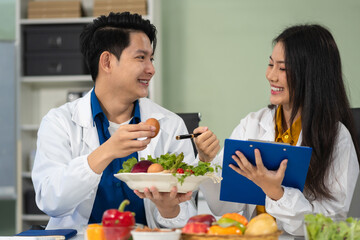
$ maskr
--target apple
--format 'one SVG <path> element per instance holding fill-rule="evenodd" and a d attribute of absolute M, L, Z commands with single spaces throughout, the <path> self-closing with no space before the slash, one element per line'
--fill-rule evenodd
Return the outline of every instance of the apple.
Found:
<path fill-rule="evenodd" d="M 200 222 L 190 222 L 192 223 L 188 223 L 182 228 L 182 232 L 185 233 L 207 233 L 208 229 L 209 226 L 207 224 Z"/>
<path fill-rule="evenodd" d="M 216 220 L 214 216 L 210 214 L 199 214 L 201 215 L 196 215 L 190 218 L 189 219 L 187 223 L 191 223 L 196 222 L 204 223 L 209 227 L 211 226 L 213 222 L 216 222 Z"/>
<path fill-rule="evenodd" d="M 142 160 L 138 162 L 133 166 L 132 170 L 131 168 L 131 173 L 142 173 L 142 172 L 146 173 L 149 167 L 152 163 L 151 161 L 147 160 Z"/>

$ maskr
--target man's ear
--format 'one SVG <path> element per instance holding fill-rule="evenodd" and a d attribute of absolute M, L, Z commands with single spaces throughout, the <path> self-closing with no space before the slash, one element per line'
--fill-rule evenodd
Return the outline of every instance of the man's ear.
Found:
<path fill-rule="evenodd" d="M 106 51 L 105 51 L 100 55 L 99 62 L 99 70 L 101 69 L 102 71 L 109 72 L 111 70 L 111 66 L 112 54 L 110 52 Z"/>

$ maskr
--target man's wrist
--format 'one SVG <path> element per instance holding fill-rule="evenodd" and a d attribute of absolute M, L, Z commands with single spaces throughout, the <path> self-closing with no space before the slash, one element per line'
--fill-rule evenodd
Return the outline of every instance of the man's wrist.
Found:
<path fill-rule="evenodd" d="M 94 172 L 99 174 L 103 172 L 103 171 L 109 164 L 113 159 L 110 153 L 111 152 L 106 149 L 105 142 L 104 144 L 100 146 L 91 153 L 89 154 L 88 158 L 88 162 L 90 167 Z"/>

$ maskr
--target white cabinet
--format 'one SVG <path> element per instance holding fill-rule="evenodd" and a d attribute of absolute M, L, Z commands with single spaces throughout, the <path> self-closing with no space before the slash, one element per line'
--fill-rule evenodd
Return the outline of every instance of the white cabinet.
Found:
<path fill-rule="evenodd" d="M 71 92 L 79 93 L 90 90 L 93 85 L 90 75 L 85 74 L 67 75 L 28 75 L 25 70 L 25 54 L 24 33 L 27 28 L 31 27 L 48 26 L 52 27 L 56 26 L 85 25 L 93 20 L 92 13 L 92 8 L 94 4 L 94 0 L 82 0 L 82 4 L 84 8 L 85 17 L 77 18 L 58 18 L 36 19 L 27 19 L 27 10 L 28 2 L 34 0 L 16 0 L 16 44 L 17 96 L 17 101 L 16 105 L 17 111 L 17 204 L 16 231 L 19 232 L 28 229 L 32 225 L 42 225 L 47 223 L 49 217 L 44 214 L 38 213 L 34 198 L 33 188 L 31 180 L 31 169 L 36 145 L 37 131 L 42 117 L 52 108 L 57 107 L 67 102 Z M 153 23 L 153 0 L 147 0 L 147 9 L 148 15 L 144 16 Z M 149 90 L 150 98 L 155 97 L 154 85 L 151 84 Z"/>

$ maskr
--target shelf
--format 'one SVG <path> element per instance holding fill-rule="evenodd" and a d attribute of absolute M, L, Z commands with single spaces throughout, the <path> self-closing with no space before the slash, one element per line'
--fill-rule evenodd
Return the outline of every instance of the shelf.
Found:
<path fill-rule="evenodd" d="M 25 25 L 31 25 L 38 24 L 36 25 L 45 24 L 74 24 L 89 23 L 93 21 L 94 17 L 83 17 L 81 18 L 52 18 L 34 19 L 22 19 L 20 20 L 20 24 Z"/>
<path fill-rule="evenodd" d="M 50 217 L 44 214 L 25 214 L 21 216 L 24 221 L 47 221 L 51 218 Z"/>
<path fill-rule="evenodd" d="M 25 178 L 31 178 L 31 172 L 27 171 L 28 172 L 22 172 L 22 177 Z"/>
<path fill-rule="evenodd" d="M 25 86 L 27 85 L 33 87 L 41 87 L 39 88 L 48 87 L 74 87 L 76 86 L 81 87 L 85 87 L 88 89 L 92 88 L 94 84 L 90 75 L 58 75 L 54 76 L 23 76 L 21 79 L 21 83 Z"/>
<path fill-rule="evenodd" d="M 24 124 L 21 126 L 21 130 L 24 131 L 37 131 L 39 129 L 39 125 L 37 124 Z"/>
<path fill-rule="evenodd" d="M 14 187 L 10 187 L 6 186 L 4 187 L 0 187 L 0 200 L 12 200 L 16 199 L 16 191 Z"/>
<path fill-rule="evenodd" d="M 91 17 L 71 18 L 50 18 L 34 19 L 30 19 L 24 18 L 20 19 L 20 24 L 23 25 L 33 25 L 52 24 L 82 24 L 91 23 L 94 19 L 98 17 L 99 16 L 95 17 Z M 149 17 L 150 16 L 147 15 L 143 16 L 145 19 L 149 19 Z"/>
<path fill-rule="evenodd" d="M 21 78 L 21 82 L 24 83 L 55 83 L 70 82 L 68 83 L 75 82 L 92 82 L 92 80 L 91 75 L 60 75 L 62 76 L 56 75 L 58 76 L 24 76 Z"/>

